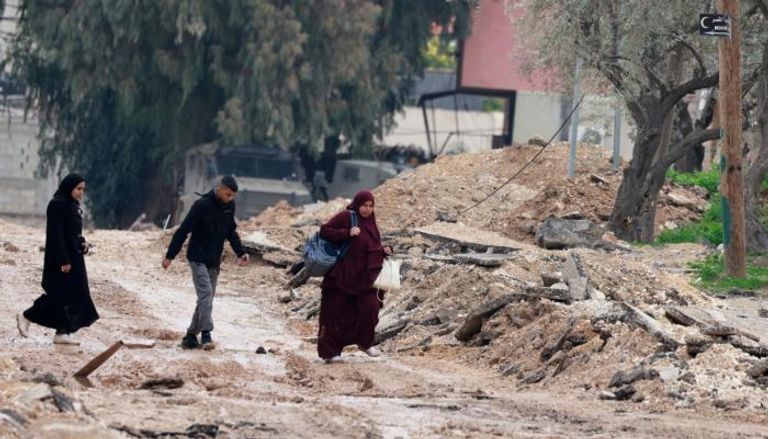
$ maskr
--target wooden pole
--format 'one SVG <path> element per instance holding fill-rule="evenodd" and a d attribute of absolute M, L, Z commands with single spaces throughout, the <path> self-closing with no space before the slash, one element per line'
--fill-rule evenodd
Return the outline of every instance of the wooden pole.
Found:
<path fill-rule="evenodd" d="M 742 278 L 746 276 L 745 213 L 744 182 L 742 172 L 742 134 L 741 89 L 741 38 L 739 24 L 740 0 L 716 0 L 719 13 L 727 15 L 730 19 L 731 37 L 719 37 L 719 67 L 720 75 L 719 84 L 721 97 L 720 118 L 724 132 L 720 165 L 721 173 L 721 182 L 720 189 L 722 198 L 725 259 L 725 268 L 729 276 Z"/>

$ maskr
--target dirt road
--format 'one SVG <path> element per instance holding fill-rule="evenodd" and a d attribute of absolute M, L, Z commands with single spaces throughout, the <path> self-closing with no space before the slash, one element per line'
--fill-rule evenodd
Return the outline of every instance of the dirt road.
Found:
<path fill-rule="evenodd" d="M 386 352 L 382 358 L 370 358 L 352 349 L 343 364 L 325 365 L 317 359 L 312 341 L 315 325 L 292 316 L 276 299 L 285 276 L 279 270 L 264 266 L 237 267 L 230 260 L 224 265 L 214 306 L 216 351 L 183 351 L 177 346 L 194 308 L 194 292 L 186 264 L 180 258 L 167 273 L 159 268 L 164 246 L 159 232 L 130 233 L 98 230 L 87 237 L 95 246 L 87 261 L 94 299 L 102 319 L 79 334 L 84 344 L 76 349 L 52 346 L 52 331 L 33 326 L 30 339 L 19 338 L 13 323 L 14 314 L 29 305 L 40 292 L 43 232 L 12 226 L 1 237 L 18 250 L 0 252 L 0 322 L 0 339 L 5 347 L 0 355 L 0 405 L 26 417 L 24 430 L 10 428 L 12 423 L 0 422 L 1 437 L 23 437 L 19 431 L 39 437 L 68 437 L 65 432 L 80 431 L 78 437 L 162 437 L 204 437 L 205 432 L 224 437 L 331 437 L 335 438 L 510 437 L 670 437 L 683 438 L 768 437 L 768 429 L 763 418 L 746 418 L 728 411 L 715 415 L 687 410 L 652 412 L 643 404 L 599 400 L 582 388 L 551 392 L 526 390 L 492 370 L 472 369 L 437 349 L 426 352 Z M 28 378 L 51 373 L 77 404 L 73 412 L 58 413 L 50 399 L 25 403 L 18 395 L 33 386 Z M 141 350 L 122 349 L 91 376 L 91 388 L 74 381 L 71 374 L 93 356 L 121 338 L 148 338 L 157 341 L 156 348 Z M 142 389 L 150 380 L 182 379 L 182 387 Z M 256 354 L 260 346 L 268 353 Z"/>

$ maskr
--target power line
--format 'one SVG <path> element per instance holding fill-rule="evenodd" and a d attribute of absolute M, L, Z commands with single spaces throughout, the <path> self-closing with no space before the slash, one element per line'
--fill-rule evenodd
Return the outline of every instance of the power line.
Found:
<path fill-rule="evenodd" d="M 558 129 L 550 138 L 542 148 L 522 167 L 513 175 L 509 178 L 501 185 L 476 203 L 460 212 L 456 216 L 456 218 L 460 217 L 469 211 L 475 208 L 487 200 L 511 182 L 515 178 L 519 175 L 531 164 L 537 159 L 566 126 L 583 101 L 587 93 L 582 93 L 582 94 L 577 103 L 569 113 Z M 596 76 L 595 74 L 590 82 L 591 84 L 593 82 Z"/>

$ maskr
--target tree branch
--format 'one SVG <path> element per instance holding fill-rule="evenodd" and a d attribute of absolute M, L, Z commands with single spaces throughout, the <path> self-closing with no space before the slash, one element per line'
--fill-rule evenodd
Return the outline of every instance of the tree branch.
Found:
<path fill-rule="evenodd" d="M 667 86 L 661 78 L 652 70 L 650 66 L 644 65 L 643 68 L 651 82 L 658 87 L 660 91 L 662 96 L 670 91 Z"/>
<path fill-rule="evenodd" d="M 672 89 L 664 99 L 661 104 L 663 113 L 665 113 L 671 110 L 672 107 L 686 95 L 700 89 L 705 88 L 712 87 L 718 84 L 719 80 L 719 72 L 712 74 L 713 75 L 696 77 Z"/>
<path fill-rule="evenodd" d="M 692 132 L 686 136 L 679 142 L 669 149 L 668 154 L 658 162 L 654 167 L 654 172 L 658 171 L 665 172 L 669 167 L 687 154 L 691 148 L 704 142 L 707 141 L 719 139 L 721 135 L 721 130 L 718 128 L 711 128 L 713 129 L 701 130 L 697 130 Z M 657 169 L 660 165 L 663 169 Z"/>
<path fill-rule="evenodd" d="M 677 43 L 688 49 L 691 53 L 696 59 L 701 69 L 703 75 L 706 73 L 706 67 L 703 59 L 700 53 L 688 42 L 681 38 L 680 38 Z"/>
<path fill-rule="evenodd" d="M 755 0 L 756 5 L 757 7 L 762 13 L 765 19 L 768 19 L 768 1 L 766 0 Z"/>

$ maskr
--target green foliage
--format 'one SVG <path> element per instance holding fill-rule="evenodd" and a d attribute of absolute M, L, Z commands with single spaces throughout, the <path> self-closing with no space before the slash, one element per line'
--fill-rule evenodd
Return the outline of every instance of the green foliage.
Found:
<path fill-rule="evenodd" d="M 425 65 L 427 69 L 446 69 L 455 70 L 456 66 L 456 41 L 454 40 L 446 41 L 438 36 L 434 36 L 428 39 L 424 53 L 425 61 Z"/>
<path fill-rule="evenodd" d="M 710 195 L 719 193 L 720 174 L 717 169 L 712 169 L 711 171 L 705 172 L 684 173 L 675 171 L 674 169 L 670 169 L 667 173 L 667 178 L 673 182 L 683 186 L 699 186 L 705 188 Z"/>
<path fill-rule="evenodd" d="M 485 112 L 504 112 L 505 108 L 506 101 L 501 98 L 487 98 L 482 100 L 481 109 Z"/>
<path fill-rule="evenodd" d="M 465 2 L 385 0 L 314 1 L 310 0 L 138 0 L 131 2 L 21 0 L 19 29 L 13 50 L 15 72 L 24 79 L 41 114 L 43 143 L 41 173 L 56 171 L 59 166 L 84 173 L 90 184 L 89 200 L 97 226 L 127 225 L 157 193 L 175 194 L 185 150 L 204 143 L 267 144 L 288 148 L 299 143 L 313 149 L 321 148 L 326 138 L 342 135 L 352 142 L 354 154 L 366 154 L 373 140 L 392 124 L 392 114 L 401 107 L 411 79 L 423 71 L 422 55 L 432 22 L 447 24 L 454 16 L 457 35 L 465 34 L 471 5 Z"/>
<path fill-rule="evenodd" d="M 721 205 L 719 195 L 715 195 L 711 199 L 708 209 L 705 212 L 700 221 L 672 230 L 664 230 L 656 237 L 655 244 L 692 242 L 693 243 L 706 243 L 717 246 L 723 242 L 723 229 L 721 213 Z"/>
<path fill-rule="evenodd" d="M 764 262 L 752 257 L 748 258 L 747 275 L 745 279 L 733 278 L 727 277 L 725 273 L 723 255 L 719 253 L 708 256 L 702 261 L 693 262 L 688 265 L 697 271 L 700 279 L 699 283 L 704 288 L 717 291 L 726 291 L 734 288 L 752 290 L 758 289 L 768 285 L 768 267 Z"/>
<path fill-rule="evenodd" d="M 719 192 L 719 173 L 716 169 L 708 172 L 682 173 L 670 169 L 667 174 L 667 178 L 674 182 L 683 186 L 699 186 L 705 188 L 710 196 L 710 202 L 700 221 L 672 230 L 664 230 L 655 238 L 654 244 L 679 243 L 689 242 L 696 243 L 707 243 L 715 246 L 721 244 L 723 240 L 722 211 Z"/>

